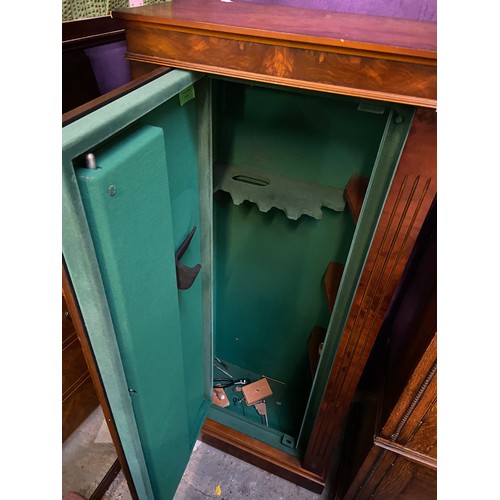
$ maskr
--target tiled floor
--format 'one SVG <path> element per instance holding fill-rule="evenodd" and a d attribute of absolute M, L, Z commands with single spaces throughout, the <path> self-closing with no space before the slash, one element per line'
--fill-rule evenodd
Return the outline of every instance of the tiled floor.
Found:
<path fill-rule="evenodd" d="M 322 495 L 318 495 L 233 457 L 203 443 L 197 442 L 173 500 L 200 500 L 210 498 L 218 498 L 222 500 L 248 500 L 253 499 L 280 500 L 323 500 L 329 498 L 326 487 Z M 63 498 L 70 491 L 76 491 L 86 498 L 90 496 L 116 458 L 116 454 L 104 421 L 102 412 L 99 407 L 63 445 Z M 108 500 L 132 500 L 123 473 L 119 473 L 103 499 Z"/>

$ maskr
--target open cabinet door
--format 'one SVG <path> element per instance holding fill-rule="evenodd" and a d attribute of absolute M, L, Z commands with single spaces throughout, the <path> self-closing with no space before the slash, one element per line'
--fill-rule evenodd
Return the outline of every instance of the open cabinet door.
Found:
<path fill-rule="evenodd" d="M 182 475 L 210 404 L 211 392 L 211 314 L 207 299 L 210 288 L 210 259 L 204 251 L 210 223 L 199 211 L 211 191 L 203 180 L 209 173 L 202 168 L 210 163 L 210 105 L 207 79 L 199 81 L 204 76 L 182 71 L 173 71 L 63 128 L 63 252 L 124 451 L 139 498 L 172 498 Z"/>

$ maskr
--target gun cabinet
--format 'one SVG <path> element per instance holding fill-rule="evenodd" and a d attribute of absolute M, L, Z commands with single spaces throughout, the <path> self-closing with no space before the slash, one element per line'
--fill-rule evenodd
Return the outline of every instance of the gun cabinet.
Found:
<path fill-rule="evenodd" d="M 233 31 L 206 22 L 180 21 L 171 14 L 177 7 L 203 17 L 202 2 L 175 2 L 119 11 L 113 16 L 125 18 L 129 57 L 137 61 L 136 71 L 152 63 L 178 67 L 63 127 L 63 249 L 64 257 L 138 498 L 172 498 L 200 431 L 202 439 L 310 489 L 320 492 L 343 429 L 353 393 L 422 222 L 435 193 L 435 111 L 421 107 L 428 89 L 416 98 L 392 91 L 367 91 L 358 81 L 348 92 L 333 81 L 305 80 L 295 74 L 296 63 L 267 64 L 268 72 L 256 69 L 261 48 L 282 41 L 284 36 L 268 39 L 233 20 Z M 203 54 L 204 68 L 200 68 L 195 49 L 183 53 L 178 42 L 183 35 L 200 44 L 199 36 L 210 36 L 205 45 L 225 57 L 221 43 L 234 42 L 246 56 L 235 54 L 248 67 L 235 70 L 228 56 L 226 66 Z M 319 40 L 294 40 L 295 57 L 313 57 L 320 64 Z M 147 44 L 157 52 L 139 55 L 139 44 Z M 252 6 L 263 19 L 265 6 Z M 233 15 L 244 18 L 245 4 Z M 334 51 L 324 56 L 351 57 Z M 331 37 L 322 41 L 331 48 Z M 401 54 L 392 61 L 401 65 Z"/>

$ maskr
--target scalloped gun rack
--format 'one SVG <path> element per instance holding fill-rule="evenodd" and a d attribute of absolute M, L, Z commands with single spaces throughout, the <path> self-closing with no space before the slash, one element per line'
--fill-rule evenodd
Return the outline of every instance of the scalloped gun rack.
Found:
<path fill-rule="evenodd" d="M 260 175 L 246 169 L 230 165 L 216 164 L 214 168 L 214 192 L 221 190 L 227 192 L 231 195 L 234 204 L 239 205 L 246 200 L 256 204 L 260 211 L 267 212 L 273 207 L 282 210 L 289 219 L 296 220 L 303 215 L 307 215 L 316 219 L 322 219 L 322 206 L 340 212 L 344 211 L 345 205 L 344 190 L 339 188 L 304 182 L 273 174 Z"/>

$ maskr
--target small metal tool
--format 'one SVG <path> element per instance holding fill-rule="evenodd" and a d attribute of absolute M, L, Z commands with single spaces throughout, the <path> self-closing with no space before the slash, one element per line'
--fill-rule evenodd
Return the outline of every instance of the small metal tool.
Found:
<path fill-rule="evenodd" d="M 265 375 L 261 374 L 261 377 L 278 383 L 284 385 L 286 385 L 287 384 L 283 382 L 273 378 L 269 377 Z"/>
<path fill-rule="evenodd" d="M 234 381 L 234 385 L 241 386 L 247 385 L 251 382 L 250 379 L 244 378 L 242 378 Z"/>
<path fill-rule="evenodd" d="M 218 357 L 214 357 L 215 360 L 222 366 L 226 369 L 228 370 L 229 368 L 229 366 L 219 358 Z"/>
<path fill-rule="evenodd" d="M 244 399 L 244 397 L 238 399 L 237 397 L 233 397 L 233 401 L 234 405 L 240 404 Z"/>

